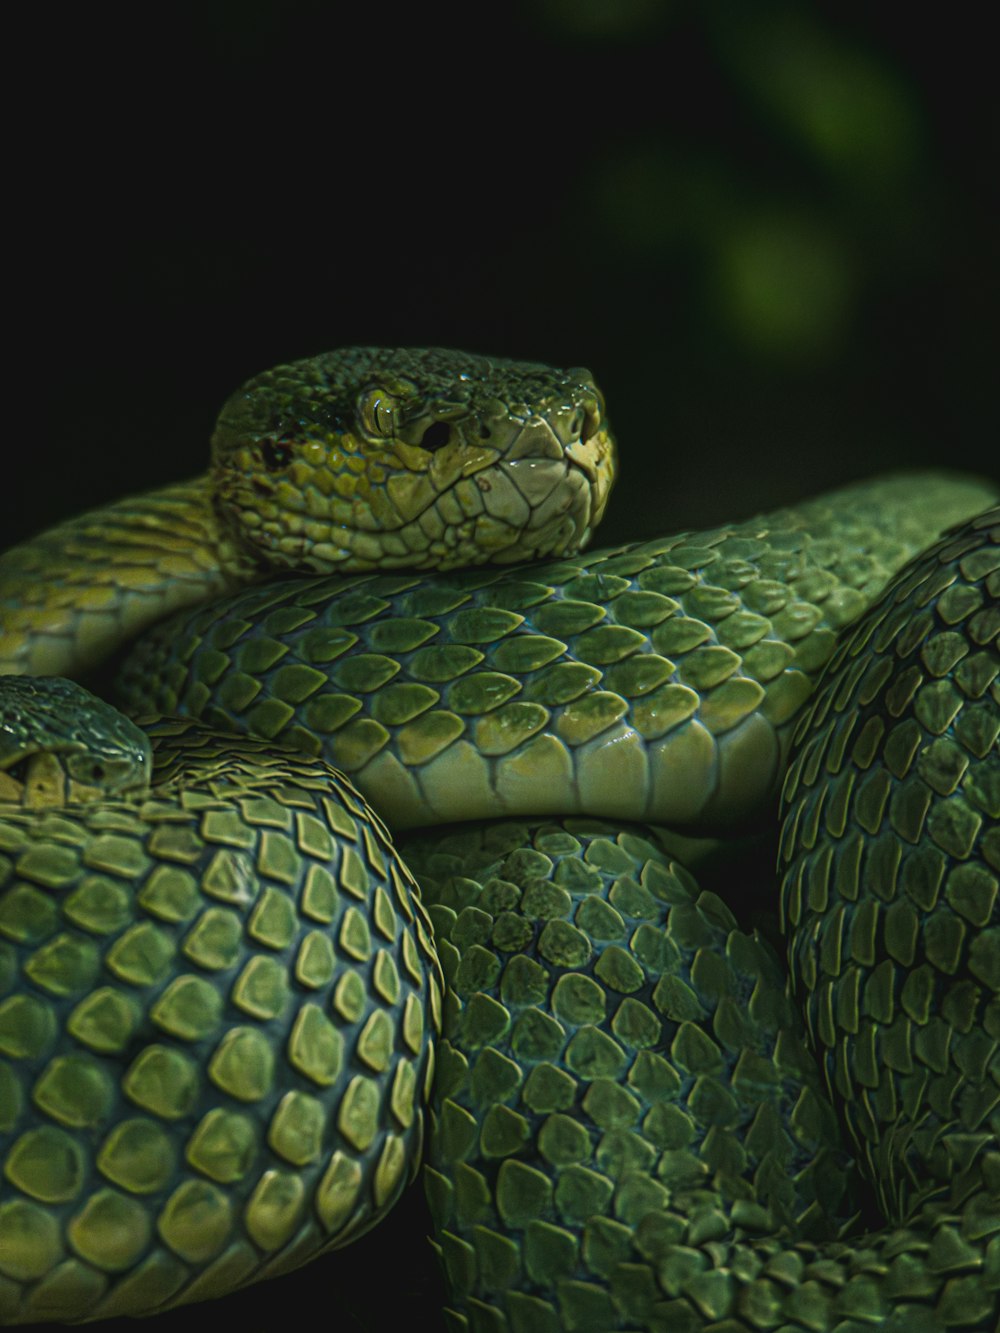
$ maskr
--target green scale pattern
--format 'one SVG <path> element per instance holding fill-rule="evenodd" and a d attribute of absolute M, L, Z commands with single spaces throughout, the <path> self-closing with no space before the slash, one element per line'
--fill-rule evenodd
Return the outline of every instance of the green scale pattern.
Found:
<path fill-rule="evenodd" d="M 820 1065 L 813 1063 L 779 963 L 764 942 L 741 931 L 728 908 L 671 861 L 657 832 L 588 822 L 498 826 L 409 842 L 406 849 L 434 923 L 448 988 L 426 1182 L 453 1303 L 448 1315 L 454 1333 L 749 1333 L 760 1330 L 913 1333 L 995 1333 L 1000 1302 L 1000 753 L 1000 509 L 952 534 L 907 568 L 843 644 L 798 730 L 785 792 L 783 917 L 793 974 Z M 887 1227 L 870 1223 L 867 1200 L 841 1150 L 834 1107 L 840 1110 Z"/>
<path fill-rule="evenodd" d="M 196 723 L 163 721 L 152 729 L 157 752 L 153 786 L 144 797 L 34 811 L 6 806 L 0 834 L 0 1322 L 8 1324 L 145 1312 L 215 1295 L 303 1263 L 321 1250 L 353 1239 L 387 1212 L 417 1167 L 423 1135 L 423 1108 L 431 1075 L 431 1031 L 441 1015 L 439 969 L 414 883 L 379 821 L 324 762 L 211 732 Z"/>
<path fill-rule="evenodd" d="M 942 1299 L 968 1316 L 996 1314 L 1000 1279 L 1000 775 L 1000 509 L 994 509 L 941 541 L 907 569 L 845 641 L 798 729 L 799 743 L 784 788 L 782 913 L 788 935 L 791 972 L 825 1076 L 890 1220 L 932 1234 L 929 1253 L 947 1256 L 953 1283 Z"/>
<path fill-rule="evenodd" d="M 653 829 L 580 820 L 505 824 L 406 842 L 406 855 L 421 884 L 448 984 L 426 1179 L 439 1247 L 455 1304 L 448 1314 L 450 1329 L 485 1333 L 609 1333 L 613 1330 L 740 1330 L 772 1327 L 775 1284 L 812 1278 L 807 1251 L 791 1249 L 789 1239 L 834 1239 L 854 1215 L 856 1182 L 798 1016 L 785 992 L 785 971 L 766 942 L 741 930 L 728 907 L 671 858 Z M 795 1310 L 804 1318 L 866 1304 L 852 1279 L 842 1296 L 804 1289 Z M 726 1322 L 738 1307 L 745 1320 Z"/>
<path fill-rule="evenodd" d="M 584 814 L 718 827 L 758 810 L 781 780 L 779 732 L 805 701 L 842 628 L 862 611 L 892 574 L 936 532 L 980 507 L 987 492 L 976 484 L 949 480 L 936 492 L 926 476 L 867 483 L 777 514 L 705 533 L 686 534 L 517 570 L 478 569 L 440 576 L 369 576 L 272 582 L 153 630 L 126 661 L 119 690 L 131 711 L 186 712 L 223 728 L 252 732 L 323 756 L 346 773 L 394 829 L 495 815 Z"/>
<path fill-rule="evenodd" d="M 79 707 L 79 689 L 72 682 L 58 677 L 46 677 L 40 686 L 33 676 L 6 676 L 3 681 L 3 699 L 0 708 L 0 763 L 4 766 L 42 751 L 60 755 L 72 776 L 82 776 L 103 783 L 103 790 L 120 791 L 149 781 L 149 742 L 144 733 L 116 709 L 90 694 L 86 709 Z M 58 725 L 53 719 L 54 704 Z"/>
<path fill-rule="evenodd" d="M 471 1333 L 758 1333 L 995 1332 L 1000 1287 L 996 979 L 996 614 L 995 518 L 957 536 L 914 598 L 935 648 L 904 624 L 906 592 L 892 591 L 870 639 L 917 655 L 894 685 L 863 645 L 830 676 L 789 778 L 785 918 L 808 1024 L 797 1017 L 773 952 L 675 863 L 656 830 L 619 822 L 643 815 L 712 833 L 765 805 L 783 770 L 784 739 L 846 626 L 927 538 L 984 503 L 985 487 L 918 477 L 867 484 L 765 519 L 517 571 L 287 581 L 260 587 L 156 631 L 124 666 L 130 706 L 195 712 L 212 724 L 294 744 L 343 766 L 394 826 L 523 811 L 533 822 L 415 838 L 403 851 L 423 881 L 447 978 L 427 1177 L 437 1238 L 452 1289 L 451 1327 Z M 16 1319 L 44 1318 L 79 1301 L 80 1271 L 115 1280 L 79 1247 L 127 1230 L 82 1222 L 106 1195 L 141 1203 L 142 1193 L 104 1175 L 99 1157 L 74 1200 L 49 1202 L 14 1185 L 15 1273 L 0 1273 Z M 165 1186 L 152 1245 L 88 1309 L 94 1315 L 218 1293 L 250 1278 L 239 1257 L 265 1250 L 257 1277 L 309 1258 L 323 1199 L 344 1197 L 320 1161 L 318 1189 L 272 1252 L 256 1240 L 255 1185 L 236 1199 L 230 1276 L 228 1238 L 196 1274 L 163 1236 L 162 1212 L 178 1182 Z M 102 1135 L 64 1119 L 112 1097 L 105 1138 L 125 1120 L 161 1121 L 133 1100 L 126 1061 L 96 1094 L 60 1095 L 53 1050 L 10 1055 L 19 1140 L 43 1127 L 97 1146 Z M 229 1184 L 206 1174 L 195 1136 L 213 1110 L 249 1116 L 249 1104 L 218 1085 L 213 1039 L 186 1032 L 174 1040 L 182 1056 L 195 1042 L 213 1100 L 191 1114 L 178 1141 L 195 1185 L 227 1195 Z M 56 948 L 39 971 L 0 991 L 18 1004 L 41 995 L 66 1028 L 96 982 Z M 866 1232 L 855 1214 L 864 1203 L 822 1085 L 825 1075 L 866 1170 L 894 1160 L 881 1193 L 889 1228 Z M 882 749 L 875 722 L 850 723 L 882 690 L 884 731 L 891 732 L 914 697 L 933 739 L 900 767 L 912 732 Z M 427 930 L 414 903 L 415 955 L 426 975 L 421 1035 L 432 1025 L 439 995 Z M 429 1088 L 430 1057 L 406 1045 L 403 1011 L 396 1048 L 413 1071 L 414 1102 Z M 901 866 L 915 844 L 926 865 L 880 878 L 896 854 L 878 834 L 886 810 Z M 909 930 L 930 966 L 913 984 L 901 958 Z M 920 822 L 914 773 L 947 800 Z M 254 1140 L 283 1181 L 296 1164 L 273 1160 L 272 1119 Z M 852 859 L 871 846 L 875 878 L 851 884 Z M 553 810 L 603 813 L 617 822 L 543 821 Z M 266 1046 L 287 1065 L 297 1018 Z M 334 950 L 344 946 L 350 884 L 341 886 Z M 936 890 L 929 872 L 928 838 L 946 859 Z M 14 929 L 33 925 L 32 899 L 15 901 Z M 850 853 L 821 845 L 842 818 Z M 266 1032 L 270 1020 L 238 1012 L 237 1028 Z M 228 1014 L 242 969 L 236 963 L 225 993 Z M 36 1031 L 21 1013 L 7 1041 Z M 837 732 L 826 750 L 809 742 L 829 725 Z M 820 1066 L 806 1058 L 805 1030 L 820 1048 Z M 932 888 L 951 912 L 932 920 Z M 380 991 L 370 956 L 364 994 Z M 215 736 L 216 752 L 249 743 Z M 316 763 L 276 751 L 278 765 Z M 349 1214 L 351 1235 L 374 1219 Z M 60 921 L 40 955 L 71 928 Z M 9 1155 L 0 1212 L 11 1197 Z M 167 996 L 180 965 L 158 983 Z"/>

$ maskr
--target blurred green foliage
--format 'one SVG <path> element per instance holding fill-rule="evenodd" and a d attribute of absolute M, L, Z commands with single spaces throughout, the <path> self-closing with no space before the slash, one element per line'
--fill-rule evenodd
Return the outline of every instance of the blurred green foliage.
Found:
<path fill-rule="evenodd" d="M 9 520 L 12 539 L 88 504 L 201 469 L 215 412 L 232 388 L 267 365 L 350 343 L 433 344 L 590 367 L 604 386 L 622 449 L 622 478 L 602 533 L 607 542 L 746 514 L 888 467 L 941 464 L 998 471 L 995 372 L 995 140 L 988 126 L 995 62 L 987 25 L 848 0 L 535 0 L 477 6 L 338 6 L 322 0 L 205 0 L 123 20 L 86 10 L 67 10 L 55 41 L 38 9 L 39 90 L 60 87 L 71 110 L 11 174 L 12 272 L 26 276 L 24 296 L 7 313 L 17 337 L 11 380 L 20 386 L 10 438 L 46 441 L 27 453 L 37 505 L 18 506 Z"/>
<path fill-rule="evenodd" d="M 637 125 L 634 143 L 594 169 L 603 245 L 661 271 L 682 266 L 694 275 L 688 291 L 690 314 L 749 356 L 779 364 L 812 366 L 835 354 L 851 331 L 861 291 L 892 253 L 919 257 L 908 240 L 920 191 L 919 172 L 926 134 L 913 91 L 887 61 L 838 33 L 813 5 L 784 0 L 774 3 L 668 3 L 663 0 L 542 0 L 537 12 L 543 28 L 584 43 L 671 41 L 672 32 L 696 30 L 732 103 L 719 121 L 664 122 L 656 133 Z"/>

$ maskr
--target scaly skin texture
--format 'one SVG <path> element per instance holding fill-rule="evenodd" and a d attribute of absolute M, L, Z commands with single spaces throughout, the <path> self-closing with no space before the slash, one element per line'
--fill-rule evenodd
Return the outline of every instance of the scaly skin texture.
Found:
<path fill-rule="evenodd" d="M 448 986 L 426 1181 L 458 1330 L 755 1330 L 775 1327 L 994 1330 L 1000 1290 L 997 962 L 998 519 L 996 511 L 909 568 L 843 649 L 789 777 L 785 857 L 797 861 L 789 949 L 803 975 L 811 1039 L 829 1054 L 824 1089 L 773 953 L 685 875 L 650 830 L 562 821 L 422 837 L 403 846 L 430 909 Z M 609 808 L 722 833 L 733 818 L 763 808 L 785 763 L 778 756 L 842 630 L 916 550 L 936 517 L 973 511 L 990 493 L 976 484 L 905 478 L 853 489 L 737 530 L 652 543 L 504 576 L 356 580 L 343 590 L 287 584 L 202 614 L 144 646 L 125 680 L 159 680 L 156 706 L 187 707 L 227 726 L 270 726 L 277 738 L 309 733 L 368 790 L 424 802 L 392 809 L 397 825 L 464 815 Z M 522 804 L 486 736 L 509 738 L 499 717 L 518 704 L 544 713 L 536 736 L 565 755 L 559 792 L 545 770 Z M 324 713 L 373 727 L 411 779 L 401 793 L 317 721 Z M 456 721 L 427 718 L 428 753 L 392 714 L 392 687 L 426 687 L 429 664 L 435 693 Z M 835 1128 L 839 1109 L 889 1226 L 868 1231 L 853 1217 L 865 1191 Z M 482 750 L 478 788 L 470 766 L 437 772 L 438 754 L 468 737 Z M 748 721 L 767 726 L 771 747 L 726 746 Z M 879 656 L 888 640 L 918 659 L 925 679 Z M 705 733 L 716 749 L 699 770 L 683 737 Z M 618 749 L 640 748 L 645 763 L 632 790 Z M 712 693 L 752 691 L 749 707 L 727 709 Z M 917 755 L 936 792 L 905 779 Z M 896 903 L 884 877 L 904 852 Z M 664 706 L 692 693 L 698 712 Z M 846 754 L 859 771 L 834 781 Z M 531 750 L 520 772 L 530 775 L 541 761 Z M 882 760 L 879 736 L 898 729 Z"/>
<path fill-rule="evenodd" d="M 910 1284 L 918 1306 L 935 1303 L 943 1324 L 989 1326 L 1000 1305 L 1000 655 L 1000 507 L 951 534 L 910 565 L 846 639 L 797 729 L 796 748 L 783 791 L 782 907 L 792 979 L 831 1095 L 839 1106 L 887 1218 L 910 1229 Z M 868 1241 L 876 1265 L 898 1266 L 903 1252 L 891 1231 Z M 924 1243 L 929 1246 L 925 1273 L 914 1277 Z M 887 1280 L 880 1295 L 883 1310 L 894 1287 Z"/>
<path fill-rule="evenodd" d="M 966 479 L 912 475 L 853 486 L 790 510 L 701 534 L 688 533 L 506 573 L 490 569 L 419 578 L 408 575 L 272 583 L 152 632 L 124 667 L 120 693 L 133 711 L 184 711 L 224 728 L 244 729 L 328 757 L 378 807 L 393 828 L 505 815 L 586 814 L 650 820 L 714 833 L 757 816 L 776 792 L 782 770 L 782 738 L 834 648 L 837 633 L 860 613 L 903 562 L 927 544 L 927 533 L 974 512 L 989 498 L 988 489 Z"/>
<path fill-rule="evenodd" d="M 69 520 L 0 555 L 0 674 L 82 674 L 169 612 L 206 602 L 278 568 L 344 572 L 379 567 L 439 568 L 573 553 L 588 542 L 603 513 L 615 474 L 615 445 L 604 418 L 603 401 L 589 373 L 439 349 L 349 348 L 277 367 L 250 380 L 224 405 L 213 437 L 211 470 L 206 476 L 111 504 Z"/>
<path fill-rule="evenodd" d="M 489 562 L 510 563 L 585 546 L 603 513 L 614 474 L 614 443 L 603 420 L 603 402 L 588 370 L 557 371 L 547 366 L 436 349 L 350 348 L 267 371 L 244 386 L 223 408 L 212 442 L 212 471 L 220 508 L 248 545 L 271 566 L 325 571 L 399 567 L 443 569 Z"/>
<path fill-rule="evenodd" d="M 1000 1310 L 1000 614 L 1000 509 L 992 510 L 913 562 L 848 637 L 799 726 L 784 792 L 782 904 L 792 973 L 820 1069 L 811 1061 L 778 958 L 666 854 L 654 830 L 587 821 L 501 825 L 418 838 L 403 846 L 430 912 L 448 986 L 426 1186 L 454 1302 L 448 1327 L 557 1333 L 567 1328 L 743 1333 L 759 1330 L 995 1331 Z M 861 1197 L 857 1170 L 844 1160 L 834 1107 L 845 1118 L 859 1163 L 890 1226 L 868 1230 L 849 1220 Z"/>
<path fill-rule="evenodd" d="M 103 661 L 123 643 L 171 612 L 222 595 L 253 577 L 254 566 L 219 528 L 204 477 L 117 502 L 66 521 L 0 555 L 0 674 L 82 675 Z"/>
<path fill-rule="evenodd" d="M 0 806 L 0 1125 L 5 1181 L 0 1203 L 0 1323 L 136 1314 L 223 1294 L 241 1284 L 288 1270 L 363 1233 L 389 1210 L 419 1164 L 431 1062 L 431 1035 L 441 1016 L 439 969 L 415 885 L 377 817 L 323 762 L 179 721 L 151 727 L 157 757 L 151 786 L 127 799 L 103 794 L 42 811 Z"/>
<path fill-rule="evenodd" d="M 519 571 L 281 581 L 172 623 L 139 648 L 122 675 L 131 706 L 176 708 L 265 738 L 253 742 L 185 721 L 156 724 L 159 784 L 138 799 L 38 810 L 7 801 L 0 824 L 0 1015 L 4 1192 L 0 1202 L 0 1308 L 6 1323 L 150 1311 L 279 1272 L 367 1227 L 401 1187 L 417 1142 L 437 984 L 430 940 L 377 820 L 364 832 L 360 799 L 325 766 L 333 755 L 398 825 L 524 813 L 526 819 L 413 842 L 448 982 L 426 1178 L 457 1331 L 731 1333 L 753 1330 L 995 1330 L 1000 1273 L 997 1089 L 997 514 L 973 523 L 878 592 L 946 524 L 970 519 L 996 492 L 945 476 L 879 480 L 765 519 Z M 238 549 L 256 579 L 262 557 L 319 570 L 372 559 L 367 540 L 332 541 L 330 526 L 400 536 L 434 509 L 446 528 L 418 549 L 448 566 L 478 531 L 499 561 L 586 539 L 573 498 L 602 491 L 544 450 L 600 445 L 600 403 L 588 381 L 520 366 L 518 383 L 540 381 L 538 418 L 475 387 L 503 365 L 457 377 L 458 406 L 438 386 L 413 394 L 414 365 L 439 368 L 441 355 L 359 351 L 335 360 L 353 371 L 347 398 L 320 359 L 261 377 L 225 409 L 215 443 L 210 524 L 248 517 Z M 711 836 L 761 817 L 787 767 L 789 736 L 846 627 L 870 606 L 793 751 L 787 789 L 785 919 L 805 1026 L 772 950 L 677 864 L 657 830 L 619 822 L 643 817 Z M 482 445 L 510 421 L 514 454 L 564 473 L 570 487 L 491 512 Z M 388 479 L 382 440 L 417 480 L 393 486 L 413 514 L 364 507 L 347 432 Z M 44 589 L 12 634 L 8 671 L 49 634 Z M 842 1115 L 884 1214 L 866 1230 L 854 1215 L 865 1194 L 836 1128 Z M 21 616 L 44 569 L 21 551 L 6 596 Z M 806 1027 L 822 1059 L 807 1059 Z"/>
<path fill-rule="evenodd" d="M 786 987 L 783 967 L 767 944 L 739 929 L 727 904 L 706 892 L 665 852 L 654 830 L 599 820 L 502 824 L 409 841 L 405 853 L 421 884 L 446 977 L 447 997 L 425 1180 L 452 1300 L 448 1328 L 639 1330 L 752 1329 L 764 1326 L 740 1291 L 794 1244 L 802 1256 L 792 1284 L 807 1280 L 804 1258 L 846 1230 L 857 1205 L 858 1183 Z"/>

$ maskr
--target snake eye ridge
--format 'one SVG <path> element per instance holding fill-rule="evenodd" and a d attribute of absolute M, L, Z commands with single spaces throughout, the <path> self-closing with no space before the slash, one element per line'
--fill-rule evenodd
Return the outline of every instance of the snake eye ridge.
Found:
<path fill-rule="evenodd" d="M 261 453 L 263 461 L 268 470 L 277 471 L 282 469 L 288 465 L 292 452 L 291 446 L 285 442 L 269 439 L 261 442 Z"/>
<path fill-rule="evenodd" d="M 445 421 L 435 421 L 428 426 L 424 432 L 420 442 L 420 447 L 427 451 L 435 451 L 448 443 L 450 438 L 450 428 Z"/>

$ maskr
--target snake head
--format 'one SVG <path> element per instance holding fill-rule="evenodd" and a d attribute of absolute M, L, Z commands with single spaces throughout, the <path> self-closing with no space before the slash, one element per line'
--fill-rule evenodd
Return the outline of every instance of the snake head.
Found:
<path fill-rule="evenodd" d="M 148 786 L 151 768 L 151 745 L 146 735 L 125 716 L 72 681 L 59 677 L 0 676 L 0 802 L 13 802 L 31 807 L 61 805 L 66 802 L 87 802 L 142 791 Z"/>
<path fill-rule="evenodd" d="M 489 561 L 506 563 L 573 553 L 585 545 L 602 516 L 615 474 L 615 446 L 605 419 L 603 399 L 588 370 L 565 370 L 441 349 L 348 348 L 278 367 L 251 379 L 222 409 L 212 443 L 216 503 L 235 538 L 265 565 L 330 572 L 396 568 L 444 569 Z"/>

